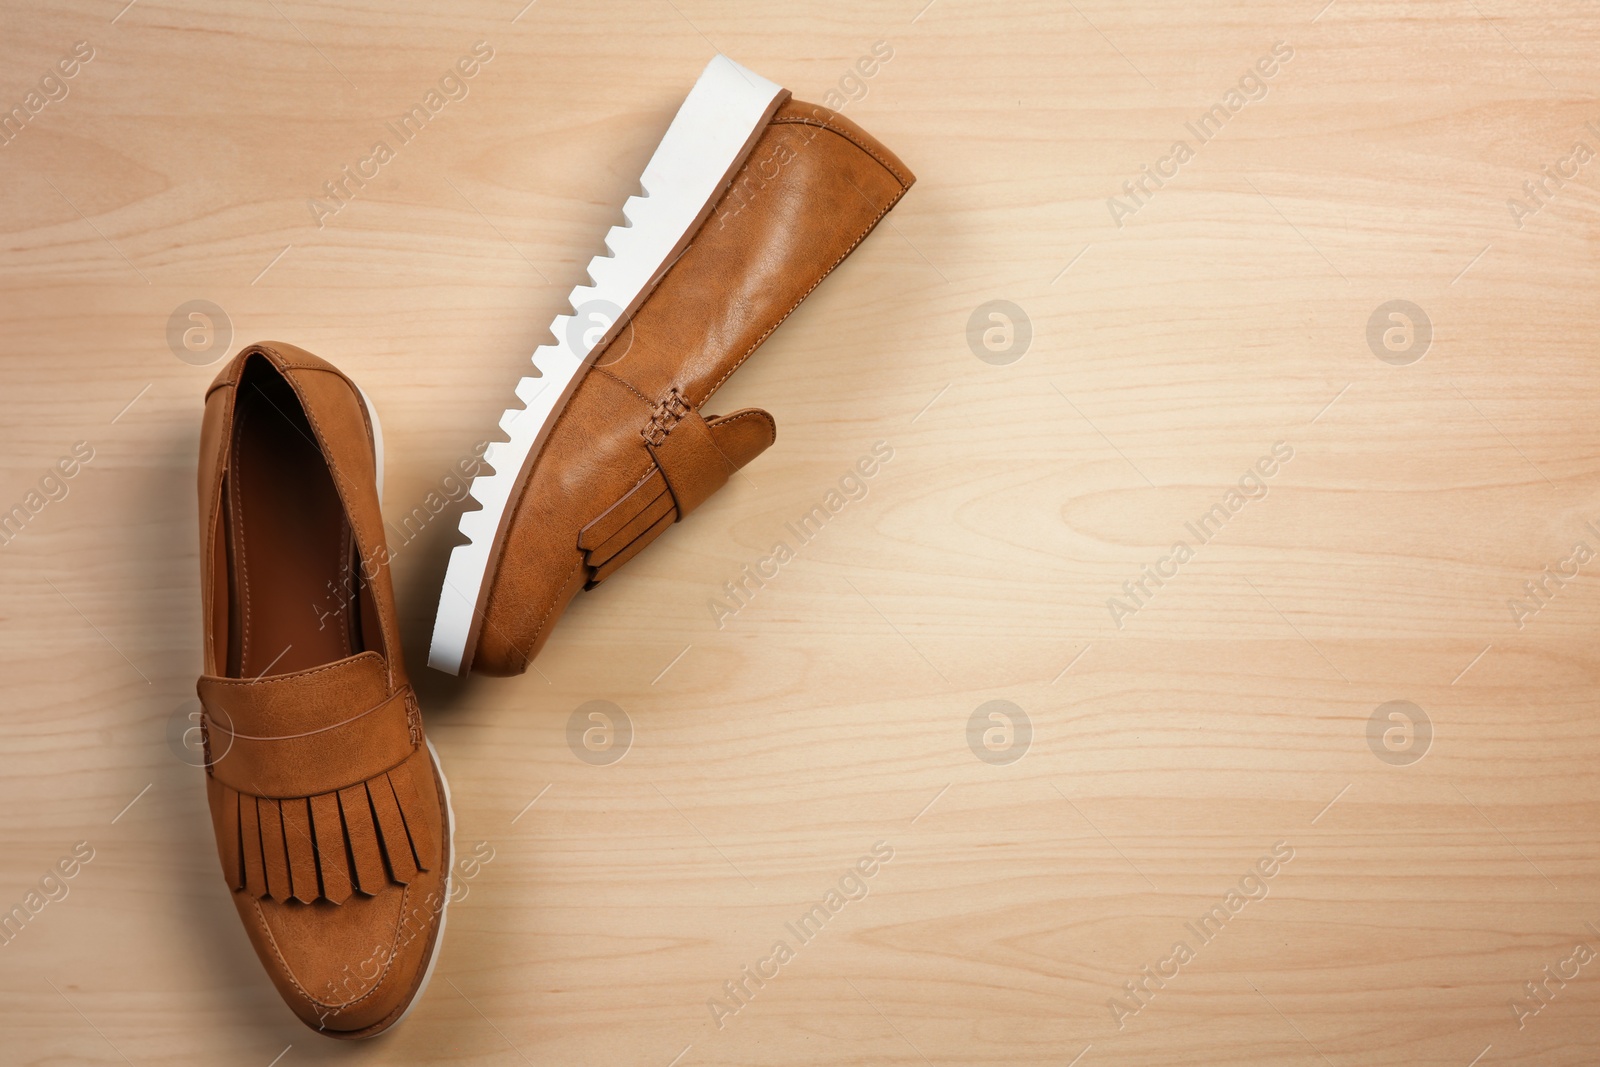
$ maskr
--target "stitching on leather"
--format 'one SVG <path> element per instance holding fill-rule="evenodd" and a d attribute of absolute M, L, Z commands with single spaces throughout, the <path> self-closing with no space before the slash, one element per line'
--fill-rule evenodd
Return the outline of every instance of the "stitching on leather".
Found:
<path fill-rule="evenodd" d="M 270 343 L 259 343 L 246 352 L 246 356 L 254 351 L 268 356 L 283 369 L 300 369 L 330 373 L 341 379 L 355 391 L 355 383 L 345 373 L 325 361 L 307 362 L 287 354 Z M 311 353 L 305 351 L 305 355 L 317 358 Z"/>
<path fill-rule="evenodd" d="M 246 673 L 246 664 L 248 660 L 251 630 L 250 623 L 250 602 L 248 568 L 245 556 L 245 542 L 243 512 L 243 474 L 242 447 L 231 450 L 237 454 L 240 461 L 235 472 L 236 476 L 230 480 L 233 509 L 235 514 L 234 546 L 242 590 L 241 599 L 241 650 L 240 667 L 241 673 Z M 251 410 L 248 406 L 239 415 L 232 429 L 235 442 L 242 444 L 244 425 Z"/>
<path fill-rule="evenodd" d="M 624 497 L 639 489 L 649 480 L 656 470 L 655 466 L 652 464 L 635 482 L 633 486 L 624 495 Z"/>
<path fill-rule="evenodd" d="M 440 861 L 446 866 L 442 885 L 443 896 L 435 913 L 439 924 L 443 924 L 446 910 L 450 901 L 451 875 L 451 847 L 453 836 L 450 821 L 450 808 L 437 767 L 430 755 L 429 765 L 434 780 L 436 795 L 442 818 L 441 823 L 444 835 L 450 839 L 450 843 L 440 841 Z M 426 955 L 420 960 L 416 976 L 405 1000 L 385 1016 L 365 1029 L 370 1029 L 386 1025 L 404 1013 L 415 999 L 428 977 L 429 964 L 440 948 L 438 936 L 439 927 L 435 926 L 434 935 L 430 940 Z"/>
<path fill-rule="evenodd" d="M 779 318 L 755 340 L 739 359 L 713 384 L 693 406 L 699 409 L 716 391 L 787 318 L 822 281 L 857 247 L 904 194 L 903 188 L 873 218 L 850 245 L 832 264 L 828 266 Z"/>
<path fill-rule="evenodd" d="M 214 628 L 216 601 L 219 594 L 215 587 L 216 559 L 216 541 L 223 509 L 227 507 L 227 494 L 224 490 L 227 459 L 232 454 L 233 410 L 231 405 L 224 410 L 220 447 L 224 450 L 224 456 L 217 464 L 213 479 L 215 483 L 211 512 L 207 519 L 205 540 L 201 546 L 204 566 L 202 582 L 211 584 L 210 597 L 203 602 L 205 617 L 205 643 L 211 655 L 206 662 L 207 667 L 214 666 L 217 657 Z M 221 652 L 222 658 L 226 658 L 228 648 L 224 647 Z M 227 588 L 220 591 L 223 597 L 227 597 Z"/>
<path fill-rule="evenodd" d="M 669 390 L 666 396 L 657 401 L 653 408 L 650 420 L 640 431 L 641 436 L 651 447 L 658 447 L 663 444 L 680 422 L 695 411 L 674 384 Z"/>
<path fill-rule="evenodd" d="M 304 678 L 326 671 L 336 669 L 350 665 L 349 661 L 338 661 L 332 663 L 284 675 L 272 676 L 273 681 L 281 681 L 293 678 Z M 242 679 L 215 677 L 201 679 L 215 685 L 251 685 L 259 683 L 260 679 Z M 381 664 L 385 662 L 382 656 L 374 650 L 368 650 L 353 658 L 373 657 Z"/>
<path fill-rule="evenodd" d="M 386 1025 L 404 1013 L 415 999 L 427 977 L 429 964 L 433 957 L 440 949 L 437 925 L 434 936 L 430 939 L 427 953 L 419 962 L 416 976 L 405 1000 L 385 1016 L 365 1029 L 369 1030 Z M 440 859 L 446 868 L 442 886 L 443 896 L 435 913 L 441 925 L 443 921 L 450 900 L 451 870 L 451 850 L 449 844 L 440 841 Z M 441 822 L 444 833 L 453 843 L 453 834 L 451 830 L 448 799 L 445 794 L 437 768 L 430 755 L 430 765 L 442 818 Z"/>
<path fill-rule="evenodd" d="M 491 618 L 488 601 L 480 612 L 483 619 L 483 624 L 501 636 L 513 651 L 517 651 L 517 642 Z M 641 393 L 629 383 L 600 366 L 591 364 L 586 373 L 599 373 L 628 389 L 637 396 L 648 406 L 652 403 Z M 498 552 L 491 562 L 490 575 L 497 575 L 509 551 L 512 539 L 509 533 L 501 541 Z M 528 492 L 526 486 L 523 492 L 519 494 L 512 508 L 508 530 L 515 528 L 522 512 L 523 505 L 527 498 Z M 632 489 L 636 489 L 658 469 L 652 461 L 651 465 L 645 468 L 635 479 Z M 555 607 L 554 599 L 534 634 L 535 640 L 543 629 L 550 613 Z M 579 549 L 580 555 L 573 567 L 567 574 L 565 581 L 570 581 L 571 576 L 578 566 L 583 564 L 586 551 Z M 597 516 L 579 530 L 579 535 L 602 516 L 606 513 L 602 510 L 601 515 Z M 577 395 L 576 391 L 562 410 L 562 415 L 571 408 L 572 401 Z M 544 453 L 542 448 L 538 455 L 529 458 L 535 466 Z M 478 647 L 481 646 L 482 636 L 480 631 L 479 642 L 470 653 L 475 659 Z M 531 662 L 531 658 L 524 655 L 522 661 L 524 668 Z M 618 502 L 625 498 L 626 494 L 618 497 Z M 532 481 L 532 472 L 530 471 L 529 485 Z"/>
<path fill-rule="evenodd" d="M 399 953 L 390 952 L 382 971 L 367 992 L 352 1000 L 336 1003 L 318 1000 L 303 987 L 278 945 L 258 900 L 252 900 L 259 923 L 277 960 L 281 964 L 283 972 L 298 993 L 312 1006 L 340 1011 L 346 1010 L 373 996 L 382 988 Z M 400 918 L 389 944 L 390 949 L 398 942 L 400 927 L 407 912 L 411 886 L 402 886 Z"/>
<path fill-rule="evenodd" d="M 636 489 L 653 475 L 661 470 L 655 463 L 652 455 L 650 458 L 650 465 L 644 469 L 643 473 L 637 477 L 633 488 Z M 648 448 L 645 452 L 649 455 Z M 664 474 L 663 475 L 663 481 L 665 481 Z M 623 498 L 619 497 L 619 501 Z"/>
<path fill-rule="evenodd" d="M 514 647 L 515 640 L 490 618 L 488 602 L 485 607 L 477 612 L 483 619 L 482 625 L 491 629 L 502 637 L 506 642 Z M 474 645 L 471 655 L 476 658 L 478 645 Z M 482 640 L 482 633 L 480 629 L 479 645 Z M 498 564 L 496 564 L 495 573 L 498 574 Z M 524 667 L 528 661 L 524 658 Z M 506 541 L 509 545 L 509 537 Z"/>
<path fill-rule="evenodd" d="M 324 445 L 328 440 L 315 413 L 302 395 L 297 383 L 286 376 L 285 378 L 313 429 L 317 446 L 325 465 L 335 479 L 345 526 L 350 529 L 353 539 L 355 527 L 354 513 L 350 503 L 357 490 L 355 484 L 345 475 L 336 459 Z M 363 426 L 367 426 L 369 444 L 374 448 L 374 465 L 376 461 L 376 445 L 366 421 L 365 404 L 353 382 L 346 376 L 336 370 L 331 372 L 346 384 L 363 415 Z M 398 635 L 391 632 L 386 615 L 380 607 L 378 614 L 380 629 L 386 651 L 399 648 Z M 283 366 L 312 370 L 327 370 L 328 368 L 293 363 L 275 352 Z M 378 543 L 373 545 L 373 557 L 381 544 L 387 561 L 387 548 L 382 536 L 380 503 L 380 528 L 377 534 Z M 385 658 L 385 667 L 390 686 L 394 685 L 394 669 Z M 356 538 L 358 544 L 368 538 Z"/>
<path fill-rule="evenodd" d="M 337 565 L 337 572 L 342 586 L 344 577 L 343 568 L 355 550 L 354 531 L 347 521 L 343 526 Z M 354 620 L 350 617 L 360 610 L 359 602 L 342 607 L 341 614 L 346 616 L 338 631 L 339 638 L 346 658 L 352 655 L 350 636 L 351 627 Z M 353 579 L 359 576 L 359 567 Z"/>
<path fill-rule="evenodd" d="M 658 472 L 658 467 L 651 466 L 650 470 L 646 470 L 645 475 L 637 480 L 627 491 L 623 493 L 604 510 L 579 528 L 578 533 L 578 550 L 583 553 L 586 561 L 594 552 L 598 552 L 598 545 L 589 549 L 581 546 L 584 535 L 594 528 L 595 524 L 613 512 L 624 504 L 643 488 Z M 634 517 L 631 516 L 622 520 L 622 525 L 617 527 L 621 531 L 627 523 L 634 522 Z M 650 501 L 646 501 L 647 508 L 657 498 L 650 498 Z M 617 535 L 613 533 L 606 537 L 606 541 Z M 666 483 L 666 475 L 662 475 L 661 481 Z"/>
<path fill-rule="evenodd" d="M 387 697 L 375 705 L 339 722 L 314 729 L 286 735 L 255 735 L 241 734 L 226 724 L 217 723 L 219 730 L 237 739 L 260 741 L 292 740 L 338 729 L 378 712 L 392 705 L 396 699 L 402 699 L 407 714 L 409 727 L 413 696 L 412 690 L 408 687 Z M 207 709 L 204 721 L 212 722 Z M 413 731 L 412 746 L 418 744 Z"/>
<path fill-rule="evenodd" d="M 776 423 L 774 418 L 767 412 L 760 410 L 751 410 L 718 419 L 717 425 L 728 425 L 747 418 L 759 418 L 767 424 L 773 431 L 773 436 L 776 437 Z"/>
<path fill-rule="evenodd" d="M 561 593 L 570 582 L 573 575 L 583 563 L 581 555 L 573 564 L 567 573 L 532 635 L 532 639 L 529 644 L 530 649 L 538 643 L 538 638 L 545 628 L 561 597 Z M 523 653 L 519 650 L 525 667 L 531 661 L 531 656 Z"/>
<path fill-rule="evenodd" d="M 313 430 L 316 438 L 315 442 L 326 466 L 339 484 L 338 488 L 345 490 L 353 490 L 353 485 L 345 475 L 334 457 L 330 455 L 324 444 L 328 439 L 316 415 L 291 379 L 286 379 Z M 345 492 L 340 492 L 341 504 L 346 513 L 346 525 L 352 525 L 349 520 L 349 508 L 345 498 Z M 354 397 L 359 402 L 359 392 Z"/>
<path fill-rule="evenodd" d="M 406 694 L 406 707 L 409 738 L 414 750 L 422 744 L 422 725 L 420 707 L 413 692 L 408 688 Z"/>
<path fill-rule="evenodd" d="M 601 374 L 626 388 L 636 396 L 648 406 L 653 403 L 646 396 L 630 383 L 612 373 L 604 367 L 595 366 L 590 368 L 591 372 Z"/>
<path fill-rule="evenodd" d="M 316 371 L 333 374 L 353 387 L 354 383 L 349 377 L 335 367 L 304 362 L 280 354 L 281 365 L 287 369 Z"/>
<path fill-rule="evenodd" d="M 642 476 L 637 479 L 631 487 L 618 496 L 616 500 L 598 515 L 579 529 L 579 539 L 615 509 L 628 500 L 646 484 L 657 473 L 658 468 L 653 465 Z M 584 549 L 579 545 L 579 549 L 587 553 L 594 550 Z M 623 522 L 624 526 L 630 519 Z"/>
<path fill-rule="evenodd" d="M 302 998 L 315 1007 L 340 1007 L 341 1005 L 326 1004 L 313 998 L 301 984 L 281 951 L 268 923 L 258 900 L 251 899 L 258 923 L 274 956 L 280 964 L 284 974 Z"/>
<path fill-rule="evenodd" d="M 902 186 L 902 191 L 909 187 L 909 180 L 881 156 L 875 149 L 864 143 L 848 131 L 825 120 L 820 120 L 807 116 L 785 116 L 772 119 L 772 124 L 804 124 L 826 129 L 844 138 L 871 157 L 893 175 Z"/>

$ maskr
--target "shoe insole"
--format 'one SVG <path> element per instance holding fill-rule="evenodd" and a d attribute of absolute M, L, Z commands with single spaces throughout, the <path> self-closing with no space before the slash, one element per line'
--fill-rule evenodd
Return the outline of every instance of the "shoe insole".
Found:
<path fill-rule="evenodd" d="M 324 458 L 294 391 L 274 372 L 252 373 L 248 366 L 240 381 L 228 491 L 233 621 L 230 637 L 230 664 L 240 678 L 283 674 L 327 664 L 361 651 L 357 558 L 349 523 Z"/>

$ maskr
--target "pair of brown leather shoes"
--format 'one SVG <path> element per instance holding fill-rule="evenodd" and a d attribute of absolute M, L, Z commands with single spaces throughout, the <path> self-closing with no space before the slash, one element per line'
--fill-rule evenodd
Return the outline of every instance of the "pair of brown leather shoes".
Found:
<path fill-rule="evenodd" d="M 333 1037 L 372 1037 L 404 1017 L 436 964 L 449 896 L 453 830 L 446 787 L 404 668 L 379 499 L 383 472 L 381 427 L 360 389 L 333 366 L 292 345 L 265 342 L 243 350 L 207 392 L 199 472 L 206 675 L 200 679 L 210 803 L 222 870 L 255 949 L 280 993 L 305 1023 Z M 485 455 L 494 472 L 475 479 L 470 493 L 483 506 L 460 519 L 468 541 L 452 552 L 435 624 L 429 664 L 450 672 L 522 673 L 575 593 L 603 581 L 775 441 L 773 418 L 757 408 L 713 417 L 702 406 L 723 382 L 872 229 L 914 180 L 894 155 L 840 114 L 790 100 L 787 91 L 719 55 L 704 71 L 641 177 L 646 196 L 630 198 L 607 241 L 612 254 L 590 262 L 591 286 L 581 286 L 516 391 L 523 404 L 501 417 L 506 437 Z"/>

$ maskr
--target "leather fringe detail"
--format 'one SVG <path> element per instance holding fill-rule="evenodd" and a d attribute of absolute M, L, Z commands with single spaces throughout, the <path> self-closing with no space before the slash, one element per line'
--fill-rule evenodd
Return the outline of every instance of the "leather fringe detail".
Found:
<path fill-rule="evenodd" d="M 591 588 L 600 583 L 650 543 L 677 519 L 675 502 L 660 471 L 654 471 L 580 533 L 579 546 L 584 552 L 589 574 L 586 587 Z"/>
<path fill-rule="evenodd" d="M 703 417 L 674 389 L 655 409 L 650 422 L 640 432 L 655 466 L 618 500 L 580 530 L 578 542 L 586 567 L 586 589 L 598 585 L 655 540 L 666 528 L 693 511 L 728 480 L 731 473 L 742 468 L 774 442 L 777 430 L 770 414 L 750 407 L 726 416 Z"/>
<path fill-rule="evenodd" d="M 292 899 L 308 904 L 322 898 L 339 905 L 355 891 L 373 896 L 389 884 L 406 885 L 434 862 L 435 842 L 409 765 L 404 763 L 385 773 L 345 789 L 309 797 L 279 799 L 258 797 L 239 792 L 208 775 L 208 790 L 220 831 L 218 841 L 224 875 L 231 888 L 282 902 Z"/>

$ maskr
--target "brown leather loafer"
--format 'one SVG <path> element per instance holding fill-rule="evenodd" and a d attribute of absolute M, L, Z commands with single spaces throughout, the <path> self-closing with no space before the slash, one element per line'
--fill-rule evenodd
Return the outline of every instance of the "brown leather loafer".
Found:
<path fill-rule="evenodd" d="M 776 439 L 772 416 L 753 408 L 720 417 L 703 414 L 703 405 L 722 383 L 881 220 L 915 180 L 896 156 L 842 115 L 790 99 L 787 91 L 719 55 L 706 69 L 674 119 L 640 179 L 647 196 L 630 198 L 624 208 L 627 224 L 608 233 L 609 256 L 594 258 L 588 269 L 594 284 L 572 290 L 573 314 L 558 317 L 551 328 L 556 341 L 532 356 L 539 375 L 522 378 L 515 391 L 525 406 L 506 411 L 499 424 L 510 440 L 492 444 L 485 456 L 495 472 L 474 479 L 470 493 L 483 507 L 463 514 L 459 527 L 469 540 L 452 551 L 435 623 L 429 663 L 443 671 L 524 672 L 573 595 L 606 579 L 673 523 L 683 518 Z"/>
<path fill-rule="evenodd" d="M 452 859 L 448 796 L 404 669 L 379 501 L 382 434 L 358 387 L 331 365 L 293 346 L 268 342 L 247 348 L 215 379 L 206 396 L 199 469 L 205 673 L 199 680 L 209 801 L 223 874 L 255 950 L 282 997 L 306 1024 L 332 1037 L 369 1037 L 398 1022 L 424 986 L 439 951 Z"/>

